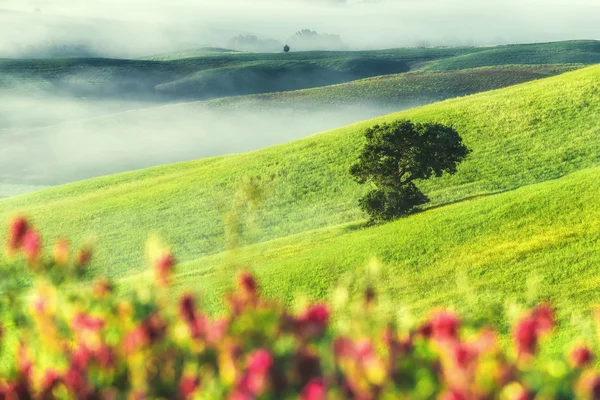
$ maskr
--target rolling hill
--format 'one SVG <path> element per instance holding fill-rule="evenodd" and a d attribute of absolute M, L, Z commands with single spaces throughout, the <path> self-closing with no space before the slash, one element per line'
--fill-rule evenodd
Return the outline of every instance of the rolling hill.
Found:
<path fill-rule="evenodd" d="M 245 94 L 298 89 L 336 83 L 385 74 L 405 72 L 428 61 L 476 51 L 468 48 L 450 48 L 446 49 L 406 49 L 360 52 L 307 52 L 282 54 L 226 53 L 211 53 L 191 58 L 164 60 L 134 60 L 91 58 L 45 59 L 0 59 L 0 89 L 12 89 L 24 85 L 29 90 L 98 98 L 125 98 L 135 100 L 171 101 L 185 99 L 207 99 L 235 94 Z"/>
<path fill-rule="evenodd" d="M 75 183 L 1 201 L 0 219 L 6 220 L 15 212 L 25 212 L 39 224 L 50 240 L 66 232 L 75 238 L 95 233 L 101 246 L 94 272 L 120 277 L 139 271 L 142 264 L 142 251 L 148 232 L 155 232 L 174 245 L 182 263 L 225 250 L 223 214 L 229 209 L 235 192 L 251 177 L 264 183 L 266 200 L 257 217 L 257 233 L 241 242 L 242 246 L 263 242 L 363 219 L 355 203 L 364 189 L 352 182 L 347 171 L 361 145 L 363 129 L 375 123 L 400 118 L 453 124 L 474 154 L 460 167 L 458 175 L 433 180 L 422 184 L 434 208 L 480 196 L 490 195 L 552 180 L 600 164 L 600 144 L 598 140 L 600 97 L 600 67 L 591 67 L 559 76 L 459 99 L 451 100 L 365 122 L 260 151 L 164 166 Z M 388 260 L 413 250 L 403 248 L 400 241 L 398 247 L 375 253 Z M 523 205 L 523 213 L 542 209 L 555 200 L 539 195 L 540 204 Z M 399 226 L 443 211 L 429 211 L 389 226 Z M 520 226 L 518 209 L 507 207 L 506 214 L 514 213 L 514 222 L 506 218 L 507 230 L 513 224 Z M 575 228 L 575 221 L 563 223 L 565 232 Z M 380 229 L 393 229 L 387 226 L 364 231 L 365 236 Z M 424 261 L 415 262 L 414 268 L 425 268 Z M 588 196 L 597 195 L 592 185 Z M 463 229 L 454 234 L 467 237 Z M 311 259 L 303 259 L 307 266 L 312 264 Z M 547 186 L 552 193 L 559 187 Z M 559 262 L 556 268 L 567 268 Z M 343 261 L 331 259 L 329 264 Z"/>
<path fill-rule="evenodd" d="M 539 65 L 509 65 L 497 67 L 487 67 L 446 71 L 416 71 L 407 73 L 387 75 L 353 81 L 341 84 L 302 90 L 277 93 L 269 93 L 238 97 L 229 97 L 210 101 L 205 104 L 215 108 L 241 108 L 245 109 L 289 107 L 310 109 L 319 108 L 325 105 L 375 105 L 394 109 L 420 106 L 434 102 L 496 89 L 560 74 L 580 68 L 583 65 L 567 64 L 541 64 Z"/>
<path fill-rule="evenodd" d="M 600 63 L 600 41 L 564 41 L 562 42 L 512 45 L 491 47 L 481 52 L 459 55 L 431 62 L 424 68 L 428 70 L 452 70 L 512 64 L 555 64 L 570 63 L 593 64 Z"/>
<path fill-rule="evenodd" d="M 113 98 L 163 101 L 212 99 L 225 96 L 287 91 L 340 83 L 363 78 L 405 72 L 422 67 L 433 70 L 450 70 L 514 64 L 591 64 L 600 62 L 600 45 L 594 41 L 574 41 L 529 45 L 517 45 L 489 47 L 435 48 L 417 48 L 353 52 L 304 52 L 255 54 L 251 53 L 203 52 L 194 51 L 138 60 L 89 58 L 41 59 L 0 59 L 0 91 L 24 86 L 26 91 L 38 91 L 96 98 Z"/>

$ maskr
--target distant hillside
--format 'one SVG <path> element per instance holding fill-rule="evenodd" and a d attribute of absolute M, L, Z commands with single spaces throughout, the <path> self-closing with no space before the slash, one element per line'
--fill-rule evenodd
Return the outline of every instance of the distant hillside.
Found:
<path fill-rule="evenodd" d="M 558 64 L 569 63 L 592 64 L 600 63 L 600 41 L 566 41 L 561 42 L 534 44 L 523 44 L 492 47 L 480 52 L 460 55 L 433 62 L 426 66 L 425 70 L 457 70 L 461 69 L 512 64 Z"/>
<path fill-rule="evenodd" d="M 0 60 L 0 91 L 25 85 L 28 90 L 37 89 L 48 93 L 90 97 L 164 101 L 187 100 L 203 100 L 227 96 L 287 91 L 341 83 L 363 78 L 405 72 L 421 67 L 432 70 L 449 70 L 515 64 L 591 64 L 600 62 L 600 44 L 591 40 L 530 45 L 518 45 L 491 47 L 436 48 L 418 48 L 352 52 L 303 52 L 255 54 L 251 53 L 229 53 L 221 49 L 193 51 L 159 56 L 154 59 L 128 60 L 89 58 L 34 60 Z"/>
<path fill-rule="evenodd" d="M 564 65 L 516 65 L 445 71 L 424 72 L 420 71 L 369 78 L 331 86 L 295 91 L 218 99 L 206 103 L 212 108 L 237 108 L 241 109 L 290 107 L 299 108 L 318 108 L 324 105 L 371 105 L 387 106 L 393 109 L 406 108 L 428 104 L 437 101 L 473 94 L 556 75 L 581 68 L 581 65 L 568 64 Z"/>

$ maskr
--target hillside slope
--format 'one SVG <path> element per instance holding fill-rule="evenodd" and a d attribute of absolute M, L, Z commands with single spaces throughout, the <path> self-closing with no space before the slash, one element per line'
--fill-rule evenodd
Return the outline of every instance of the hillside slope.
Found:
<path fill-rule="evenodd" d="M 413 107 L 449 98 L 457 97 L 504 87 L 550 76 L 578 68 L 574 66 L 549 65 L 545 66 L 509 66 L 445 72 L 419 72 L 366 79 L 343 84 L 299 91 L 220 99 L 209 102 L 193 102 L 115 113 L 99 118 L 85 119 L 28 130 L 9 130 L 0 135 L 0 182 L 28 184 L 57 184 L 168 163 L 255 150 L 305 137 L 312 134 Z M 74 116 L 78 115 L 77 108 L 54 101 L 48 114 L 66 112 Z M 0 117 L 12 115 L 15 109 L 22 110 L 32 104 L 24 102 L 20 109 L 13 102 L 5 111 L 0 102 Z M 72 154 L 65 155 L 65 149 L 77 148 L 77 158 Z M 83 108 L 80 113 L 84 115 L 88 108 Z"/>
<path fill-rule="evenodd" d="M 552 65 L 514 65 L 445 71 L 434 71 L 430 72 L 416 71 L 407 73 L 379 76 L 325 87 L 278 93 L 270 93 L 239 97 L 231 97 L 209 101 L 205 104 L 215 108 L 271 108 L 288 107 L 314 109 L 324 106 L 353 105 L 374 105 L 393 108 L 419 106 L 451 98 L 469 95 L 548 77 L 581 68 L 583 65 L 565 64 L 556 64 Z"/>
<path fill-rule="evenodd" d="M 564 42 L 524 44 L 491 47 L 481 52 L 459 55 L 441 60 L 431 62 L 424 68 L 428 70 L 452 70 L 512 64 L 557 64 L 568 63 L 595 64 L 600 63 L 600 41 L 564 41 Z"/>
<path fill-rule="evenodd" d="M 231 287 L 231 279 L 227 265 L 250 268 L 259 276 L 263 291 L 269 296 L 286 299 L 290 304 L 298 293 L 315 300 L 327 298 L 335 285 L 354 276 L 354 290 L 370 283 L 364 271 L 374 257 L 382 263 L 381 276 L 373 282 L 381 294 L 401 304 L 409 304 L 420 314 L 435 306 L 459 306 L 471 311 L 478 307 L 475 294 L 481 302 L 503 304 L 508 300 L 528 301 L 528 285 L 535 279 L 539 280 L 535 293 L 536 298 L 552 300 L 565 318 L 576 310 L 584 311 L 600 301 L 600 202 L 600 166 L 573 173 L 561 178 L 494 195 L 484 196 L 429 210 L 386 225 L 362 229 L 355 223 L 301 234 L 240 249 L 233 255 L 227 253 L 203 258 L 178 266 L 177 285 L 180 291 L 194 290 L 203 294 L 207 306 L 214 312 L 220 311 L 223 291 Z M 138 281 L 139 277 L 124 282 Z"/>
<path fill-rule="evenodd" d="M 458 175 L 429 181 L 421 185 L 435 206 L 462 200 L 471 196 L 495 193 L 556 178 L 600 163 L 600 67 L 592 67 L 559 76 L 465 98 L 447 101 L 339 129 L 298 141 L 254 152 L 154 168 L 66 185 L 15 198 L 0 201 L 0 221 L 19 211 L 29 214 L 52 239 L 66 232 L 76 237 L 95 232 L 101 245 L 97 266 L 114 277 L 123 276 L 135 271 L 142 263 L 142 251 L 148 232 L 156 232 L 177 248 L 181 262 L 224 250 L 224 229 L 222 209 L 229 209 L 234 193 L 247 178 L 260 176 L 267 185 L 267 197 L 259 218 L 258 234 L 251 240 L 258 242 L 361 219 L 356 203 L 363 190 L 350 179 L 347 172 L 361 145 L 363 129 L 378 122 L 407 118 L 417 121 L 433 121 L 451 124 L 460 132 L 474 154 L 460 166 Z"/>

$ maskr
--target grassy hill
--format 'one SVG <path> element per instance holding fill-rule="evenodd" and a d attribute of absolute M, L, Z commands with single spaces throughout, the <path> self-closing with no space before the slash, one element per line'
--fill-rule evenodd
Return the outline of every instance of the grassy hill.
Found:
<path fill-rule="evenodd" d="M 377 122 L 402 118 L 451 124 L 460 132 L 474 154 L 461 166 L 457 175 L 429 181 L 422 185 L 434 207 L 548 181 L 584 169 L 600 165 L 600 143 L 598 139 L 600 116 L 600 67 L 591 67 L 555 77 L 407 111 L 328 132 L 298 141 L 254 152 L 166 166 L 100 178 L 45 190 L 28 195 L 0 201 L 0 220 L 7 220 L 14 212 L 22 211 L 33 217 L 52 239 L 66 232 L 76 238 L 95 232 L 101 245 L 95 270 L 118 278 L 138 271 L 143 259 L 142 251 L 148 232 L 158 233 L 176 248 L 181 261 L 186 262 L 220 252 L 225 248 L 223 210 L 229 209 L 235 193 L 249 177 L 260 177 L 266 188 L 266 201 L 258 216 L 258 232 L 241 244 L 262 242 L 359 220 L 363 217 L 355 205 L 364 189 L 352 182 L 347 172 L 361 145 L 363 129 Z M 514 224 L 521 224 L 517 208 L 507 208 L 506 213 L 515 213 Z M 388 259 L 393 256 L 390 250 L 379 255 Z M 424 216 L 415 216 L 399 223 L 408 223 Z M 568 231 L 573 225 L 567 221 L 563 225 Z M 395 254 L 405 254 L 400 245 Z M 534 209 L 543 209 L 543 205 L 530 205 Z M 310 259 L 303 259 L 307 266 L 313 263 Z M 418 253 L 424 251 L 417 246 L 413 250 Z M 457 235 L 468 235 L 463 231 L 456 231 Z M 339 261 L 330 258 L 330 265 Z"/>
<path fill-rule="evenodd" d="M 337 83 L 378 75 L 405 72 L 415 66 L 432 60 L 476 51 L 468 48 L 449 48 L 445 49 L 403 49 L 383 51 L 351 52 L 307 52 L 282 54 L 224 53 L 211 53 L 191 58 L 164 60 L 131 60 L 94 58 L 17 60 L 9 59 L 0 60 L 0 89 L 9 89 L 24 85 L 42 90 L 88 97 L 145 99 L 154 98 L 161 101 L 179 99 L 205 99 L 234 94 L 244 94 L 297 89 Z"/>
<path fill-rule="evenodd" d="M 435 48 L 417 48 L 353 52 L 326 52 L 268 53 L 263 54 L 191 51 L 152 59 L 134 60 L 87 58 L 20 60 L 6 59 L 0 60 L 0 91 L 25 85 L 26 90 L 36 90 L 99 98 L 121 98 L 166 101 L 186 99 L 208 99 L 226 96 L 294 90 L 340 83 L 368 77 L 405 72 L 422 67 L 435 70 L 450 70 L 512 64 L 591 64 L 600 62 L 600 45 L 593 41 L 575 41 L 569 42 L 491 47 Z"/>
<path fill-rule="evenodd" d="M 600 242 L 600 167 L 577 172 L 561 178 L 532 185 L 490 196 L 482 196 L 431 210 L 382 226 L 362 229 L 355 223 L 305 233 L 240 249 L 235 254 L 235 265 L 250 268 L 259 276 L 263 291 L 270 296 L 284 299 L 290 304 L 299 293 L 316 300 L 330 297 L 329 289 L 342 282 L 354 282 L 350 289 L 357 290 L 369 283 L 375 284 L 382 296 L 400 304 L 410 305 L 415 313 L 422 315 L 433 306 L 452 305 L 479 316 L 489 307 L 495 310 L 509 301 L 550 300 L 560 309 L 562 335 L 570 334 L 572 339 L 584 333 L 585 327 L 570 320 L 570 316 L 588 312 L 600 299 L 600 254 L 597 247 Z M 178 289 L 184 291 L 194 290 L 202 293 L 207 308 L 214 312 L 220 312 L 222 292 L 231 288 L 231 275 L 225 266 L 231 263 L 231 254 L 225 253 L 199 259 L 179 266 Z M 365 268 L 375 257 L 381 262 L 381 276 L 369 279 Z M 488 316 L 501 327 L 505 322 L 502 313 Z M 125 280 L 129 284 L 144 282 L 143 275 Z"/>
<path fill-rule="evenodd" d="M 486 50 L 475 53 L 463 54 L 429 63 L 424 69 L 428 70 L 452 70 L 512 64 L 555 64 L 570 63 L 593 64 L 600 63 L 600 41 L 565 41 L 561 42 L 532 44 L 523 44 L 491 47 Z"/>
<path fill-rule="evenodd" d="M 262 94 L 239 97 L 231 97 L 209 101 L 208 105 L 215 108 L 243 108 L 288 107 L 317 108 L 326 105 L 346 105 L 361 104 L 385 106 L 395 108 L 425 105 L 434 102 L 496 89 L 560 74 L 580 68 L 580 65 L 568 64 L 557 64 L 553 65 L 514 65 L 445 71 L 434 71 L 430 72 L 416 71 L 402 74 L 386 75 L 349 82 L 337 85 L 287 92 Z"/>

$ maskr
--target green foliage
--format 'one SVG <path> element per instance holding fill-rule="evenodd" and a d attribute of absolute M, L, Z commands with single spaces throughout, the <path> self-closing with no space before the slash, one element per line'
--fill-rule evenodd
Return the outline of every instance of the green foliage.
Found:
<path fill-rule="evenodd" d="M 8 257 L 0 261 L 5 266 L 0 303 L 0 397 L 9 399 L 174 398 L 183 400 L 213 398 L 252 399 L 297 398 L 301 400 L 409 398 L 413 399 L 518 398 L 554 398 L 593 399 L 600 388 L 600 375 L 593 365 L 594 353 L 589 343 L 581 343 L 548 360 L 539 357 L 539 350 L 555 327 L 555 311 L 549 303 L 517 307 L 511 320 L 512 334 L 510 345 L 502 343 L 496 331 L 473 316 L 461 316 L 448 308 L 437 308 L 419 322 L 405 312 L 391 318 L 382 312 L 389 304 L 370 286 L 357 297 L 349 298 L 340 286 L 335 304 L 319 303 L 301 305 L 295 310 L 263 297 L 255 277 L 245 271 L 238 274 L 237 288 L 226 295 L 224 315 L 212 319 L 196 302 L 195 295 L 187 294 L 176 300 L 172 291 L 176 265 L 171 251 L 160 246 L 149 248 L 150 271 L 155 279 L 138 281 L 140 289 L 128 296 L 118 296 L 117 286 L 102 278 L 92 283 L 81 280 L 85 267 L 79 255 L 72 254 L 66 241 L 58 242 L 52 257 L 42 257 L 38 230 L 21 216 L 9 226 Z M 25 275 L 35 283 L 29 288 L 10 283 Z"/>
<path fill-rule="evenodd" d="M 372 221 L 388 221 L 404 216 L 429 200 L 415 185 L 415 180 L 425 180 L 433 176 L 440 177 L 445 173 L 452 174 L 457 173 L 457 166 L 469 153 L 460 136 L 453 128 L 436 123 L 414 124 L 407 120 L 399 120 L 388 124 L 376 125 L 365 131 L 366 143 L 361 152 L 357 163 L 351 166 L 350 172 L 359 184 L 369 183 L 375 186 L 374 190 L 366 194 L 359 202 L 363 210 L 370 216 Z"/>

